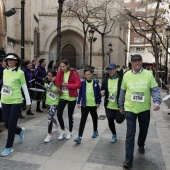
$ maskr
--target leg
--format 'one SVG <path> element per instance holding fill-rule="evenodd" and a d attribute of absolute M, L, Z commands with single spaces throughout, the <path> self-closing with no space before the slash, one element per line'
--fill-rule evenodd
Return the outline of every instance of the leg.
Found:
<path fill-rule="evenodd" d="M 106 108 L 105 110 L 108 121 L 108 125 L 113 135 L 116 135 L 116 132 L 114 120 L 114 110 Z"/>
<path fill-rule="evenodd" d="M 8 128 L 8 137 L 6 145 L 6 148 L 12 148 L 14 140 L 15 134 L 20 134 L 22 129 L 19 127 L 17 125 L 18 118 L 21 112 L 22 104 L 14 104 L 12 105 L 2 104 L 2 107 L 5 118 L 6 123 L 5 123 Z M 8 114 L 7 111 L 10 111 Z M 6 115 L 7 112 L 7 117 Z M 10 110 L 9 108 L 10 106 Z"/>
<path fill-rule="evenodd" d="M 147 136 L 149 126 L 150 120 L 150 110 L 144 112 L 142 112 L 138 115 L 139 129 L 138 144 L 139 147 L 144 147 L 146 138 Z"/>
<path fill-rule="evenodd" d="M 98 120 L 97 107 L 96 106 L 94 107 L 90 107 L 90 113 L 92 118 L 93 124 L 93 130 L 96 131 L 98 130 Z"/>
<path fill-rule="evenodd" d="M 132 162 L 133 160 L 134 146 L 134 142 L 136 130 L 136 121 L 137 115 L 133 114 L 135 113 L 129 112 L 125 112 L 125 115 L 127 123 L 127 127 L 126 142 L 126 161 L 128 161 Z"/>
<path fill-rule="evenodd" d="M 69 124 L 69 131 L 72 132 L 73 124 L 74 122 L 73 117 L 74 109 L 76 104 L 76 100 L 74 101 L 68 101 L 68 110 Z"/>
<path fill-rule="evenodd" d="M 65 100 L 60 100 L 58 105 L 57 116 L 61 129 L 64 130 L 65 128 L 63 118 L 63 111 L 67 103 L 67 101 Z"/>
<path fill-rule="evenodd" d="M 89 107 L 85 107 L 81 106 L 81 119 L 79 127 L 79 135 L 77 136 L 82 137 L 85 126 L 89 111 Z"/>

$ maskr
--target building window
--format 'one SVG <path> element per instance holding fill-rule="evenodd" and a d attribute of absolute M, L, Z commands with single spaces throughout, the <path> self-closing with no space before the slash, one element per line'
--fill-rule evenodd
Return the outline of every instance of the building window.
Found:
<path fill-rule="evenodd" d="M 136 52 L 140 52 L 140 53 L 145 51 L 145 48 L 143 47 L 137 47 L 136 50 Z"/>
<path fill-rule="evenodd" d="M 130 0 L 124 0 L 124 3 L 128 3 L 132 1 Z"/>
<path fill-rule="evenodd" d="M 39 53 L 40 39 L 40 34 L 36 28 L 35 27 L 34 34 L 34 58 L 35 58 L 39 57 Z"/>
<path fill-rule="evenodd" d="M 143 43 L 144 42 L 144 38 L 134 38 L 134 43 Z"/>
<path fill-rule="evenodd" d="M 146 8 L 147 7 L 143 7 L 139 6 L 141 7 L 136 7 L 135 10 L 137 12 L 145 12 Z"/>

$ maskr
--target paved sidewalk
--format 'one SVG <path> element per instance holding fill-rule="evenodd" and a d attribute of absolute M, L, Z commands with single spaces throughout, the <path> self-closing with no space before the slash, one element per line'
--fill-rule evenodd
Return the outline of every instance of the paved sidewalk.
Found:
<path fill-rule="evenodd" d="M 88 118 L 81 144 L 74 144 L 76 143 L 72 140 L 77 137 L 78 130 L 80 119 L 80 111 L 76 106 L 74 117 L 74 124 L 73 139 L 58 141 L 59 132 L 53 132 L 53 140 L 49 143 L 43 143 L 47 133 L 47 112 L 45 109 L 43 113 L 37 113 L 33 116 L 26 115 L 26 120 L 19 120 L 19 125 L 26 127 L 25 136 L 25 141 L 20 145 L 18 141 L 18 136 L 16 136 L 13 148 L 15 151 L 5 158 L 1 157 L 0 160 L 0 170 L 122 170 L 123 160 L 124 162 L 125 148 L 126 122 L 125 120 L 122 124 L 116 124 L 118 139 L 117 143 L 114 144 L 109 141 L 111 134 L 107 124 L 107 119 L 99 120 L 99 137 L 95 139 L 92 138 L 92 121 L 90 115 Z M 140 155 L 137 151 L 137 144 L 134 153 L 134 164 L 132 170 L 170 170 L 170 116 L 166 114 L 168 113 L 167 107 L 163 102 L 160 111 L 156 112 L 152 111 L 151 116 L 151 121 L 148 135 L 145 148 L 146 148 L 146 152 L 144 155 Z M 6 140 L 6 129 L 0 135 L 0 151 L 3 150 Z M 98 110 L 98 115 L 105 115 L 103 103 Z M 66 128 L 68 129 L 67 109 L 65 109 L 64 116 Z M 162 97 L 166 96 L 166 91 L 161 90 Z M 35 109 L 35 103 L 33 103 L 33 112 Z"/>

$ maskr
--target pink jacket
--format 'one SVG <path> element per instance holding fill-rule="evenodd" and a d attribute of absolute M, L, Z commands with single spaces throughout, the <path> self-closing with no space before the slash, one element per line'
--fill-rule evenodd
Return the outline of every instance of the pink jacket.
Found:
<path fill-rule="evenodd" d="M 77 88 L 78 90 L 81 86 L 81 83 L 80 78 L 78 74 L 75 70 L 70 70 L 70 75 L 69 75 L 67 87 L 69 92 L 69 96 L 72 97 L 77 97 L 78 95 Z M 55 82 L 56 86 L 59 86 L 60 88 L 60 97 L 62 94 L 62 87 L 61 83 L 62 84 L 64 80 L 64 72 L 62 71 L 58 71 L 56 76 L 56 80 Z"/>

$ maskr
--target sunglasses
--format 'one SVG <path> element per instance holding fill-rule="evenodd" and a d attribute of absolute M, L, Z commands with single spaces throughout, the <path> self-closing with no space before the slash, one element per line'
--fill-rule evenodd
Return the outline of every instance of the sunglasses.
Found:
<path fill-rule="evenodd" d="M 115 70 L 115 68 L 113 69 L 114 68 L 110 69 L 107 69 L 108 72 L 110 72 Z"/>

